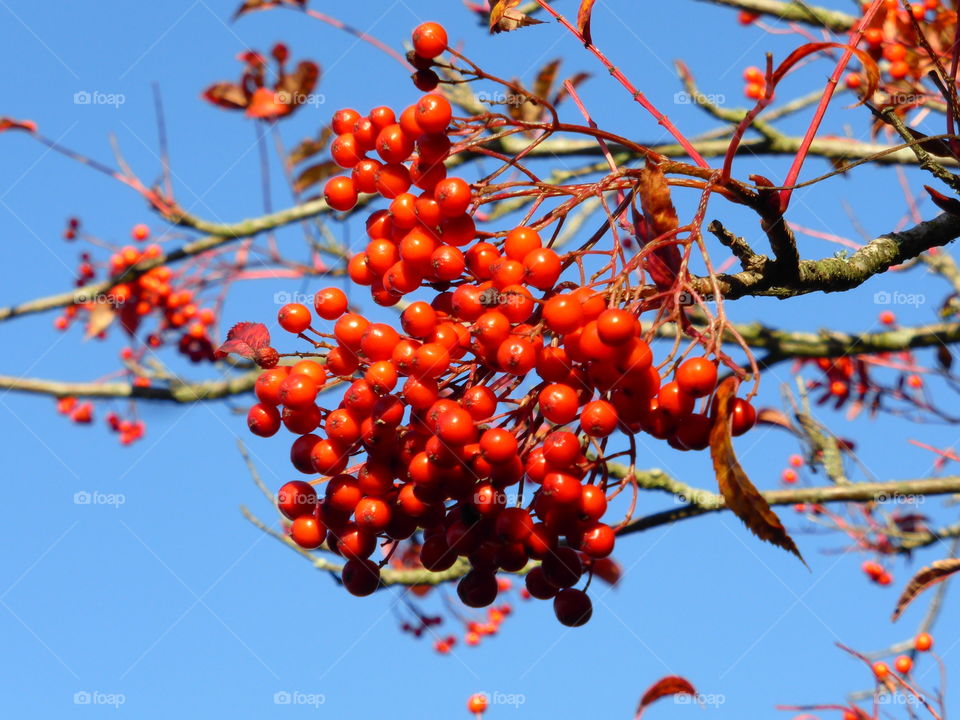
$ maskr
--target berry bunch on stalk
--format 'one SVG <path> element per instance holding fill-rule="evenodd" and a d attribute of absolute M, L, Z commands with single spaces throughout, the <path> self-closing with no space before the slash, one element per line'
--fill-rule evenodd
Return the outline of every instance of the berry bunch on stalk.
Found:
<path fill-rule="evenodd" d="M 554 191 L 526 171 L 524 180 L 494 184 L 497 174 L 475 183 L 448 174 L 459 152 L 487 152 L 479 142 L 484 130 L 522 131 L 532 122 L 508 126 L 502 116 L 456 119 L 448 99 L 434 87 L 455 70 L 437 59 L 447 48 L 447 35 L 440 25 L 425 23 L 413 32 L 415 84 L 430 91 L 400 113 L 381 106 L 364 115 L 350 108 L 333 116 L 333 160 L 350 173 L 329 179 L 324 193 L 329 206 L 345 213 L 376 194 L 390 203 L 367 216 L 367 248 L 349 259 L 348 276 L 382 306 L 404 305 L 398 323 L 375 322 L 349 308 L 347 295 L 332 286 L 316 293 L 313 309 L 293 302 L 279 309 L 279 326 L 313 347 L 287 354 L 261 347 L 256 359 L 265 370 L 255 385 L 258 402 L 248 413 L 250 431 L 267 438 L 284 427 L 296 436 L 289 455 L 296 470 L 320 479 L 288 482 L 278 492 L 279 509 L 290 521 L 290 537 L 304 549 L 324 548 L 345 558 L 342 583 L 353 595 L 370 595 L 380 586 L 380 571 L 404 540 L 417 544 L 419 566 L 437 574 L 464 565 L 456 590 L 465 606 L 489 607 L 499 596 L 497 571 L 524 572 L 527 594 L 552 601 L 556 617 L 567 626 L 584 625 L 593 611 L 586 590 L 594 564 L 613 553 L 617 530 L 629 520 L 607 518 L 608 500 L 633 484 L 632 473 L 613 478 L 606 463 L 618 457 L 635 460 L 635 434 L 646 433 L 682 451 L 708 448 L 717 410 L 718 366 L 716 344 L 704 335 L 683 354 L 675 349 L 657 364 L 648 341 L 658 324 L 681 318 L 686 259 L 678 248 L 675 214 L 663 176 L 650 166 L 628 182 L 616 171 L 599 190 L 620 190 L 621 213 L 633 206 L 629 231 L 642 248 L 629 258 L 613 219 L 614 248 L 602 250 L 594 237 L 577 250 L 561 253 L 555 243 L 564 213 L 597 190 L 566 188 L 579 194 L 538 220 L 531 216 Z M 540 195 L 527 219 L 508 229 L 482 229 L 484 203 L 532 194 Z M 727 396 L 724 420 L 736 436 L 753 427 L 757 415 L 748 400 Z M 333 378 L 347 387 L 335 405 L 317 399 Z M 495 80 L 454 51 L 449 53 L 468 64 L 459 74 Z M 609 441 L 619 432 L 630 448 L 613 452 Z M 645 285 L 643 269 L 652 264 L 659 275 Z M 639 319 L 648 310 L 655 326 L 645 332 Z M 370 559 L 379 544 L 387 548 L 382 562 Z M 294 365 L 276 364 L 287 355 L 301 358 Z"/>
<path fill-rule="evenodd" d="M 120 358 L 125 367 L 120 374 L 128 376 L 134 387 L 150 387 L 151 379 L 142 370 L 141 361 L 165 345 L 174 344 L 180 354 L 195 364 L 215 361 L 212 338 L 217 318 L 214 308 L 203 306 L 198 294 L 204 283 L 201 276 L 160 264 L 127 280 L 126 274 L 141 263 L 153 262 L 164 254 L 160 244 L 152 243 L 139 247 L 134 245 L 114 246 L 82 233 L 79 218 L 69 218 L 63 239 L 70 242 L 82 239 L 97 248 L 108 247 L 112 253 L 101 261 L 89 250 L 80 253 L 75 286 L 81 288 L 103 277 L 112 283 L 107 290 L 95 296 L 74 300 L 53 323 L 58 331 L 68 331 L 73 324 L 82 324 L 87 338 L 105 339 L 111 326 L 119 324 L 131 344 L 121 349 Z M 133 405 L 125 418 L 115 411 L 109 411 L 105 417 L 108 428 L 118 435 L 121 445 L 128 445 L 144 436 L 146 426 Z M 77 424 L 91 424 L 94 419 L 94 403 L 68 396 L 58 399 L 57 410 Z M 131 228 L 130 235 L 135 242 L 143 243 L 151 239 L 150 227 L 139 222 Z"/>

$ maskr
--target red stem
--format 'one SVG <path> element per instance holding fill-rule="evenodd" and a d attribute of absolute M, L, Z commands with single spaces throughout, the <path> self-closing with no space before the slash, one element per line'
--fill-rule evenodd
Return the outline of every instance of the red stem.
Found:
<path fill-rule="evenodd" d="M 815 137 L 836 88 L 843 73 L 853 54 L 853 50 L 859 43 L 862 37 L 863 30 L 883 3 L 883 0 L 873 0 L 869 9 L 863 16 L 851 32 L 848 46 L 834 70 L 826 86 L 811 123 L 807 131 L 786 177 L 782 184 L 788 188 L 780 191 L 780 209 L 781 213 L 787 209 L 793 191 L 790 186 L 795 184 L 811 145 Z"/>
<path fill-rule="evenodd" d="M 615 67 L 595 45 L 588 43 L 582 33 L 563 16 L 558 13 L 544 0 L 537 0 L 538 4 L 580 40 L 585 46 L 604 66 L 615 79 L 632 95 L 633 99 L 651 114 L 677 141 L 693 161 L 702 168 L 709 169 L 710 167 L 690 142 L 672 123 L 669 119 L 652 105 L 643 93 L 636 89 L 621 71 Z"/>

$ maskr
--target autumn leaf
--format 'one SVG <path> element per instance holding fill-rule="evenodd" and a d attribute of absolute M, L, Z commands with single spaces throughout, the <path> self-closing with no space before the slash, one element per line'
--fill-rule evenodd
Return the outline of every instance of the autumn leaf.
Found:
<path fill-rule="evenodd" d="M 663 697 L 675 695 L 685 695 L 696 696 L 697 692 L 690 682 L 684 678 L 679 676 L 666 676 L 655 683 L 646 691 L 640 700 L 635 715 L 635 720 L 641 717 L 644 711 L 650 704 Z"/>
<path fill-rule="evenodd" d="M 234 14 L 233 19 L 235 20 L 245 14 L 252 11 L 269 9 L 284 4 L 305 8 L 307 4 L 307 0 L 245 0 Z"/>
<path fill-rule="evenodd" d="M 860 60 L 867 82 L 861 95 L 860 105 L 874 94 L 879 84 L 880 74 L 879 67 L 876 61 L 863 49 L 852 47 L 844 43 L 834 42 L 816 42 L 805 44 L 797 48 L 781 62 L 773 72 L 771 77 L 772 85 L 776 86 L 780 80 L 802 61 L 809 56 L 830 49 L 835 49 L 849 50 Z"/>
<path fill-rule="evenodd" d="M 580 31 L 583 36 L 585 44 L 589 45 L 593 44 L 591 32 L 591 18 L 595 0 L 581 0 L 578 12 L 577 24 Z"/>
<path fill-rule="evenodd" d="M 949 214 L 956 216 L 960 216 L 960 200 L 948 196 L 925 184 L 924 186 L 933 201 L 940 209 Z"/>
<path fill-rule="evenodd" d="M 796 429 L 788 417 L 780 410 L 773 408 L 763 408 L 758 411 L 757 422 L 761 424 L 767 424 L 781 427 L 792 432 L 796 432 Z"/>
<path fill-rule="evenodd" d="M 237 354 L 248 359 L 255 359 L 258 350 L 269 346 L 270 342 L 269 332 L 265 325 L 261 323 L 242 322 L 233 326 L 227 334 L 227 340 L 216 351 L 217 355 L 221 356 L 231 353 Z"/>
<path fill-rule="evenodd" d="M 212 85 L 203 92 L 203 98 L 215 105 L 229 109 L 245 109 L 249 103 L 249 97 L 243 88 L 238 85 L 228 82 L 220 82 Z"/>
<path fill-rule="evenodd" d="M 315 139 L 309 138 L 303 140 L 291 149 L 286 159 L 286 163 L 288 167 L 293 167 L 321 152 L 328 146 L 332 133 L 332 129 L 328 126 L 324 126 L 320 133 L 319 137 Z"/>
<path fill-rule="evenodd" d="M 732 443 L 730 413 L 739 382 L 734 376 L 725 379 L 717 389 L 715 418 L 710 435 L 710 445 L 711 455 L 720 491 L 728 507 L 757 537 L 787 550 L 795 555 L 806 565 L 796 545 L 766 501 L 749 479 L 736 458 Z"/>
<path fill-rule="evenodd" d="M 921 593 L 933 585 L 943 581 L 952 574 L 960 570 L 960 558 L 949 558 L 936 561 L 916 573 L 905 588 L 898 600 L 891 620 L 896 621 L 902 614 L 908 605 Z"/>
<path fill-rule="evenodd" d="M 659 165 L 649 162 L 640 170 L 637 190 L 640 197 L 644 220 L 642 237 L 645 237 L 645 242 L 656 241 L 663 236 L 673 233 L 679 227 L 679 222 L 666 179 Z M 681 265 L 681 256 L 678 248 L 673 242 L 657 248 L 648 256 L 646 266 L 653 280 L 659 287 L 664 288 L 672 286 Z"/>
<path fill-rule="evenodd" d="M 544 22 L 533 18 L 515 9 L 521 0 L 496 0 L 490 10 L 489 27 L 491 34 L 512 31 L 520 28 Z"/>
<path fill-rule="evenodd" d="M 557 74 L 562 60 L 558 58 L 549 62 L 540 69 L 534 81 L 533 88 L 533 94 L 542 99 L 548 99 L 552 89 L 556 81 Z"/>
<path fill-rule="evenodd" d="M 0 116 L 0 132 L 3 132 L 7 130 L 16 129 L 24 130 L 28 132 L 37 132 L 37 126 L 35 122 L 27 120 L 23 121 L 18 120 L 8 117 Z"/>
<path fill-rule="evenodd" d="M 338 173 L 341 169 L 339 165 L 332 161 L 327 161 L 321 163 L 309 166 L 302 170 L 295 180 L 293 186 L 294 192 L 299 193 L 312 186 L 317 184 Z"/>

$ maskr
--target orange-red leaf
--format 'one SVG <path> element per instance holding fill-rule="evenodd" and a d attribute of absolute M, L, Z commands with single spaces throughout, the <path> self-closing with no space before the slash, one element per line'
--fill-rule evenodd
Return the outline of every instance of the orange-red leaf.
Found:
<path fill-rule="evenodd" d="M 749 479 L 737 459 L 732 444 L 730 413 L 739 382 L 732 375 L 721 383 L 716 394 L 716 413 L 710 436 L 711 455 L 720 491 L 727 505 L 757 537 L 787 550 L 795 555 L 806 564 L 796 545 L 766 501 Z"/>
<path fill-rule="evenodd" d="M 532 18 L 516 9 L 521 0 L 495 0 L 490 10 L 489 27 L 491 34 L 512 31 L 522 27 L 542 23 L 542 21 Z"/>
<path fill-rule="evenodd" d="M 294 192 L 299 193 L 312 186 L 317 184 L 338 173 L 342 169 L 335 162 L 327 161 L 306 167 L 298 176 L 295 180 L 293 186 Z"/>
<path fill-rule="evenodd" d="M 897 602 L 895 610 L 892 616 L 892 621 L 896 621 L 902 614 L 906 608 L 919 594 L 935 584 L 941 582 L 960 569 L 960 558 L 948 558 L 936 561 L 916 573 L 905 588 Z"/>
<path fill-rule="evenodd" d="M 854 48 L 844 43 L 834 42 L 817 42 L 804 44 L 796 49 L 779 64 L 772 74 L 772 82 L 774 86 L 802 60 L 811 55 L 828 49 L 835 48 L 849 50 L 860 60 L 867 81 L 864 87 L 859 104 L 872 97 L 878 86 L 880 77 L 879 65 L 866 51 L 859 48 Z"/>
<path fill-rule="evenodd" d="M 241 86 L 228 82 L 220 82 L 210 86 L 204 91 L 203 96 L 207 101 L 217 106 L 229 109 L 245 109 L 249 103 L 249 96 Z"/>
<path fill-rule="evenodd" d="M 591 30 L 591 18 L 595 0 L 581 0 L 578 12 L 577 24 L 580 31 L 584 38 L 584 42 L 589 45 L 593 44 Z"/>
<path fill-rule="evenodd" d="M 22 121 L 7 117 L 0 116 L 0 132 L 12 129 L 18 129 L 30 132 L 37 132 L 37 127 L 35 122 L 27 120 Z"/>
<path fill-rule="evenodd" d="M 258 350 L 269 346 L 270 342 L 269 331 L 265 325 L 261 323 L 240 322 L 233 326 L 228 333 L 226 342 L 221 345 L 216 351 L 217 355 L 222 356 L 233 352 L 248 359 L 254 359 Z"/>
<path fill-rule="evenodd" d="M 925 184 L 924 186 L 934 203 L 943 211 L 952 215 L 960 216 L 960 200 L 948 196 Z"/>
<path fill-rule="evenodd" d="M 684 678 L 679 676 L 666 676 L 655 683 L 645 692 L 640 701 L 636 711 L 635 718 L 640 718 L 646 707 L 655 701 L 663 697 L 674 695 L 687 695 L 696 696 L 696 691 L 692 684 Z"/>

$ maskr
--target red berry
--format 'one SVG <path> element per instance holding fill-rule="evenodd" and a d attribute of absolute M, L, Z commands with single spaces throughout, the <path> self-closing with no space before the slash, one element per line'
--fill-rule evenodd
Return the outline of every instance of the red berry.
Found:
<path fill-rule="evenodd" d="M 278 321 L 281 327 L 285 330 L 292 333 L 297 334 L 301 333 L 310 327 L 312 319 L 309 311 L 304 305 L 296 303 L 290 303 L 282 307 L 278 314 Z"/>
<path fill-rule="evenodd" d="M 580 590 L 567 588 L 560 591 L 554 599 L 553 605 L 555 614 L 560 623 L 569 627 L 578 627 L 587 623 L 592 615 L 592 604 L 587 594 Z"/>
<path fill-rule="evenodd" d="M 317 494 L 312 485 L 303 481 L 291 481 L 281 487 L 277 496 L 277 502 L 278 508 L 283 515 L 292 520 L 305 515 L 310 515 L 315 512 L 317 503 Z"/>
<path fill-rule="evenodd" d="M 433 59 L 442 53 L 447 48 L 448 40 L 446 31 L 439 23 L 427 22 L 418 26 L 413 32 L 412 38 L 415 53 L 423 58 Z"/>
<path fill-rule="evenodd" d="M 376 564 L 367 559 L 351 559 L 344 565 L 341 575 L 344 588 L 353 595 L 362 597 L 370 595 L 378 588 L 380 579 L 380 569 Z"/>

